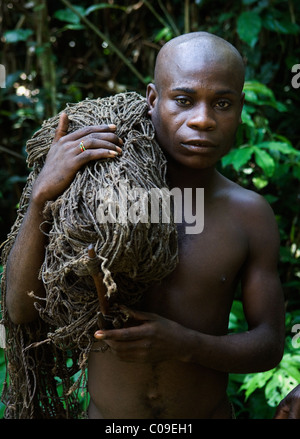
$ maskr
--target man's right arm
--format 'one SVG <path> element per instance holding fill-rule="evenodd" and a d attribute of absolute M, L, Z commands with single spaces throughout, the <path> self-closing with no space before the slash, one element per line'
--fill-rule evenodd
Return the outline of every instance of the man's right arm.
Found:
<path fill-rule="evenodd" d="M 33 320 L 37 317 L 37 311 L 34 306 L 34 299 L 27 294 L 32 291 L 36 296 L 43 297 L 45 293 L 42 282 L 38 277 L 39 273 L 44 257 L 46 241 L 46 235 L 41 231 L 40 227 L 43 220 L 42 214 L 43 206 L 40 205 L 32 198 L 21 227 L 7 261 L 7 285 L 6 304 L 11 320 L 16 324 L 27 323 Z"/>
<path fill-rule="evenodd" d="M 27 323 L 35 319 L 38 313 L 34 306 L 35 298 L 30 297 L 28 293 L 33 292 L 35 296 L 43 297 L 45 293 L 42 282 L 39 278 L 39 272 L 44 259 L 47 236 L 42 230 L 44 220 L 42 212 L 47 201 L 54 200 L 70 185 L 76 173 L 82 166 L 91 161 L 106 158 L 113 158 L 122 152 L 120 147 L 123 142 L 115 133 L 116 127 L 112 125 L 101 125 L 82 128 L 72 133 L 67 134 L 68 128 L 68 117 L 64 112 L 60 118 L 53 142 L 47 156 L 44 166 L 34 184 L 28 209 L 8 258 L 6 270 L 6 306 L 11 320 L 17 324 Z M 80 148 L 81 140 L 87 149 L 82 152 Z"/>

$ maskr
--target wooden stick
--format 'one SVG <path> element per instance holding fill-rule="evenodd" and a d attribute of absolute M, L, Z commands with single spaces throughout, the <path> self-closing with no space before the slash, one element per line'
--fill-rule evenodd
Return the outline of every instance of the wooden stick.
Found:
<path fill-rule="evenodd" d="M 105 286 L 103 282 L 103 277 L 100 270 L 91 270 L 91 275 L 93 278 L 96 288 L 100 305 L 100 309 L 101 313 L 105 316 L 108 314 L 108 310 L 109 306 L 108 302 L 106 298 L 106 290 Z M 96 255 L 93 244 L 90 244 L 88 248 L 88 257 L 91 259 L 95 259 Z"/>

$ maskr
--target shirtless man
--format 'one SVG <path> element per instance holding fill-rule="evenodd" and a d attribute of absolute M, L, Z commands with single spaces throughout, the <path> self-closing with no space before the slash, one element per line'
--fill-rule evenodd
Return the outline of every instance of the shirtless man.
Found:
<path fill-rule="evenodd" d="M 235 184 L 224 177 L 215 168 L 218 161 L 232 148 L 237 128 L 240 123 L 244 97 L 243 91 L 244 71 L 242 60 L 236 49 L 222 39 L 207 33 L 192 33 L 173 39 L 163 47 L 158 56 L 155 72 L 155 84 L 150 84 L 147 89 L 149 113 L 155 128 L 158 141 L 168 160 L 168 176 L 170 187 L 189 188 L 204 188 L 204 231 L 199 234 L 184 234 L 185 224 L 178 224 L 179 238 L 179 263 L 175 271 L 162 282 L 148 291 L 138 309 L 129 311 L 138 324 L 128 328 L 97 331 L 95 335 L 96 345 L 108 345 L 106 352 L 90 353 L 88 374 L 90 399 L 89 418 L 166 418 L 170 419 L 191 418 L 231 418 L 232 412 L 226 393 L 228 372 L 246 373 L 266 370 L 276 366 L 282 357 L 284 337 L 284 317 L 283 296 L 277 272 L 279 241 L 276 223 L 271 209 L 262 197 Z M 34 186 L 29 208 L 9 259 L 7 275 L 8 282 L 7 305 L 11 319 L 17 324 L 36 318 L 36 312 L 26 291 L 33 290 L 42 294 L 43 287 L 36 276 L 44 256 L 45 237 L 39 231 L 42 209 L 46 201 L 55 198 L 69 185 L 78 169 L 85 163 L 119 153 L 122 143 L 111 126 L 89 127 L 67 135 L 68 119 L 62 114 L 54 141 L 45 164 Z M 241 281 L 244 309 L 249 331 L 228 335 L 228 319 L 235 291 Z M 79 151 L 78 144 L 82 139 L 87 149 L 84 153 Z"/>

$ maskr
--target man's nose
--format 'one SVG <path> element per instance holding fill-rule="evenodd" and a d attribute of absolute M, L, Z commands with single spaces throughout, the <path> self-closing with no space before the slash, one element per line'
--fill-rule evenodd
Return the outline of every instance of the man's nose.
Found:
<path fill-rule="evenodd" d="M 194 107 L 187 122 L 188 127 L 199 130 L 207 131 L 208 130 L 214 130 L 216 127 L 216 121 L 214 117 L 213 116 L 213 109 L 211 108 L 207 105 L 203 103 L 203 104 Z"/>

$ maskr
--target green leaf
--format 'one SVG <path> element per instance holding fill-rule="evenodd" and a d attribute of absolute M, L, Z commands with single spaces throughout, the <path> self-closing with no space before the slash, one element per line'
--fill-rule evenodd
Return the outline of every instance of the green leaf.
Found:
<path fill-rule="evenodd" d="M 265 17 L 263 21 L 263 25 L 266 29 L 283 34 L 290 34 L 294 35 L 298 33 L 300 29 L 299 25 L 290 21 L 290 18 L 284 17 L 281 16 L 280 19 L 276 19 L 273 15 L 270 14 Z"/>
<path fill-rule="evenodd" d="M 267 203 L 271 204 L 275 202 L 278 201 L 279 198 L 278 197 L 271 194 L 267 194 L 265 196 L 264 194 L 264 198 L 269 202 Z"/>
<path fill-rule="evenodd" d="M 26 41 L 33 33 L 33 30 L 29 29 L 17 29 L 19 30 L 14 30 L 5 32 L 4 35 L 5 39 L 7 43 L 14 43 L 22 41 Z"/>
<path fill-rule="evenodd" d="M 253 128 L 255 127 L 255 125 L 250 114 L 245 110 L 243 108 L 242 115 L 242 120 L 243 124 L 247 125 L 248 127 Z"/>
<path fill-rule="evenodd" d="M 237 31 L 241 40 L 245 41 L 249 46 L 253 48 L 258 40 L 259 35 L 262 25 L 262 21 L 259 15 L 252 11 L 245 11 L 240 14 L 237 21 Z"/>
<path fill-rule="evenodd" d="M 257 165 L 262 168 L 262 169 L 267 177 L 271 177 L 274 173 L 275 169 L 275 162 L 273 158 L 266 151 L 262 150 L 257 147 L 253 147 L 254 149 L 255 156 Z"/>
<path fill-rule="evenodd" d="M 278 151 L 284 154 L 295 154 L 300 155 L 300 152 L 298 151 L 289 144 L 284 142 L 270 141 L 268 142 L 263 142 L 259 144 L 255 145 L 259 148 L 264 148 L 275 151 Z"/>
<path fill-rule="evenodd" d="M 280 112 L 287 111 L 286 105 L 281 102 L 277 101 L 272 90 L 265 85 L 257 81 L 246 81 L 244 85 L 245 99 L 249 102 L 253 103 L 257 105 L 268 105 L 273 107 Z"/>
<path fill-rule="evenodd" d="M 244 91 L 251 91 L 257 93 L 255 94 L 260 94 L 270 98 L 273 99 L 274 99 L 274 95 L 273 91 L 264 84 L 261 83 L 257 81 L 251 80 L 253 81 L 245 81 L 244 87 Z"/>
<path fill-rule="evenodd" d="M 61 30 L 62 32 L 68 30 L 80 30 L 85 29 L 85 26 L 81 24 L 68 24 L 64 26 Z"/>
<path fill-rule="evenodd" d="M 154 42 L 158 42 L 162 39 L 166 40 L 164 41 L 169 41 L 172 37 L 173 35 L 171 29 L 169 27 L 165 27 L 158 31 L 158 32 L 154 38 Z"/>
<path fill-rule="evenodd" d="M 100 3 L 100 4 L 93 5 L 89 7 L 85 10 L 84 15 L 86 16 L 95 11 L 101 9 L 111 8 L 116 9 L 122 10 L 126 12 L 127 11 L 127 7 L 113 4 L 104 3 Z"/>
<path fill-rule="evenodd" d="M 244 91 L 245 95 L 245 100 L 255 104 L 258 103 L 259 100 L 257 94 L 252 90 L 247 90 L 245 87 Z"/>
<path fill-rule="evenodd" d="M 230 331 L 239 332 L 246 331 L 248 328 L 243 309 L 243 305 L 241 301 L 239 300 L 234 300 L 232 306 L 230 313 L 229 320 L 229 329 Z"/>
<path fill-rule="evenodd" d="M 225 12 L 220 14 L 218 18 L 218 22 L 221 23 L 222 23 L 227 20 L 231 19 L 235 15 L 233 11 L 229 11 L 231 12 Z"/>
<path fill-rule="evenodd" d="M 80 22 L 80 18 L 76 13 L 72 11 L 68 8 L 64 9 L 57 10 L 54 14 L 54 17 L 61 21 L 73 24 L 79 24 Z M 75 9 L 82 15 L 84 14 L 85 10 L 83 7 L 79 6 L 74 6 Z"/>
<path fill-rule="evenodd" d="M 254 177 L 253 176 L 252 181 L 255 187 L 259 190 L 260 190 L 267 186 L 269 182 L 268 181 L 264 176 L 260 177 Z"/>
<path fill-rule="evenodd" d="M 246 390 L 245 394 L 245 398 L 247 401 L 247 399 L 256 389 L 261 388 L 265 385 L 272 375 L 274 371 L 274 369 L 268 371 L 254 374 L 249 374 L 245 377 L 245 381 L 243 385 L 240 388 L 240 390 Z"/>
<path fill-rule="evenodd" d="M 254 149 L 255 148 L 246 146 L 247 147 L 239 147 L 241 148 L 231 150 L 224 158 L 223 156 L 222 162 L 223 166 L 232 165 L 235 170 L 239 171 L 241 167 L 247 163 L 251 157 L 254 151 Z"/>
<path fill-rule="evenodd" d="M 274 373 L 272 377 L 266 385 L 265 390 L 265 394 L 267 402 L 269 406 L 273 407 L 277 406 L 284 396 L 298 384 L 297 380 L 281 369 L 279 369 Z"/>

